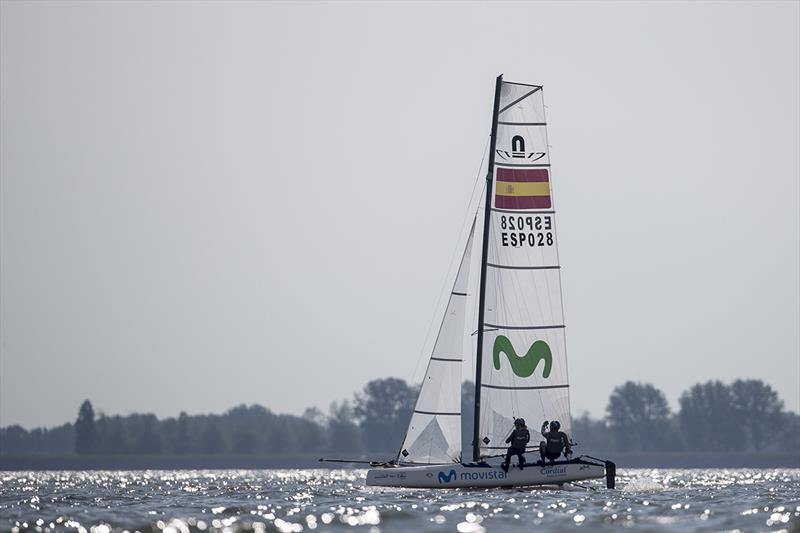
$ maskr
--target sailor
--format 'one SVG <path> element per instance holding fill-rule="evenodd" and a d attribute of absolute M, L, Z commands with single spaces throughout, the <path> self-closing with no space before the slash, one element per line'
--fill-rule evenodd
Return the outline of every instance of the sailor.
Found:
<path fill-rule="evenodd" d="M 524 456 L 526 446 L 530 439 L 530 435 L 523 418 L 517 418 L 514 422 L 515 427 L 505 442 L 510 444 L 505 457 L 505 462 L 501 464 L 501 468 L 508 473 L 511 457 L 515 455 L 519 458 L 519 469 L 522 470 L 525 461 Z"/>
<path fill-rule="evenodd" d="M 547 458 L 551 464 L 560 456 L 563 450 L 565 458 L 569 459 L 572 453 L 570 440 L 566 433 L 560 431 L 560 423 L 557 421 L 550 422 L 546 421 L 542 424 L 541 433 L 545 440 L 540 442 L 540 453 L 541 459 L 538 463 L 543 466 Z M 547 430 L 549 424 L 549 432 Z"/>

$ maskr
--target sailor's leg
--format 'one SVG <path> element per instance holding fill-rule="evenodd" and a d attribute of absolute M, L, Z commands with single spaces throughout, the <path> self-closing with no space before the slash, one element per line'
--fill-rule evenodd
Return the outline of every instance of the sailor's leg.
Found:
<path fill-rule="evenodd" d="M 539 448 L 540 455 L 540 459 L 539 464 L 543 466 L 545 462 L 545 454 L 546 444 L 544 441 L 540 441 Z"/>
<path fill-rule="evenodd" d="M 501 464 L 501 468 L 505 471 L 507 472 L 509 467 L 511 458 L 513 454 L 513 449 L 509 447 L 506 454 L 504 463 Z"/>
<path fill-rule="evenodd" d="M 504 461 L 506 464 L 510 464 L 511 457 L 513 456 L 514 452 L 515 451 L 511 448 L 509 448 L 505 456 L 505 461 Z"/>
<path fill-rule="evenodd" d="M 523 453 L 518 453 L 517 455 L 519 462 L 519 466 L 520 470 L 523 470 L 525 461 Z"/>

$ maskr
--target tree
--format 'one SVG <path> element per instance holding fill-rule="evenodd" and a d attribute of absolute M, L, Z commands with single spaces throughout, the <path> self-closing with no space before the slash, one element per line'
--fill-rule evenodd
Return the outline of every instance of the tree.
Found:
<path fill-rule="evenodd" d="M 679 420 L 681 431 L 685 435 L 688 447 L 693 451 L 739 451 L 745 447 L 744 435 L 738 422 L 737 411 L 734 406 L 731 388 L 719 381 L 711 381 L 701 384 L 697 384 L 682 394 L 679 400 L 680 407 Z"/>
<path fill-rule="evenodd" d="M 404 380 L 396 378 L 388 378 L 369 381 L 361 394 L 356 395 L 354 413 L 359 421 L 366 448 L 371 451 L 384 453 L 394 451 L 399 445 L 410 418 L 416 398 L 416 390 L 408 385 Z"/>
<path fill-rule="evenodd" d="M 208 424 L 203 432 L 201 448 L 201 452 L 210 454 L 223 453 L 225 445 L 221 432 L 216 422 L 215 417 L 207 420 Z"/>
<path fill-rule="evenodd" d="M 353 410 L 349 402 L 346 400 L 340 403 L 334 402 L 330 406 L 327 424 L 328 430 L 328 450 L 333 451 L 346 452 L 351 453 L 362 451 L 362 445 L 360 433 L 360 429 L 354 422 L 354 417 Z"/>
<path fill-rule="evenodd" d="M 317 425 L 322 428 L 326 426 L 327 421 L 325 416 L 319 408 L 315 407 L 310 407 L 305 409 L 303 413 L 302 418 Z"/>
<path fill-rule="evenodd" d="M 78 417 L 75 424 L 76 438 L 76 452 L 83 455 L 95 453 L 96 448 L 95 415 L 91 402 L 87 399 L 82 404 L 79 409 Z"/>
<path fill-rule="evenodd" d="M 583 412 L 581 415 L 572 419 L 572 433 L 571 438 L 574 439 L 579 448 L 583 452 L 590 452 L 595 453 L 607 451 L 615 451 L 616 445 L 614 435 L 604 420 L 598 420 L 591 418 L 587 412 Z"/>
<path fill-rule="evenodd" d="M 70 423 L 49 429 L 37 428 L 29 431 L 17 425 L 0 428 L 0 455 L 18 455 L 51 454 L 65 455 L 75 453 L 76 447 L 74 426 Z"/>
<path fill-rule="evenodd" d="M 105 454 L 119 454 L 130 453 L 130 440 L 126 434 L 126 423 L 127 419 L 117 415 L 109 417 L 103 415 L 96 421 L 95 426 L 96 437 L 95 452 Z"/>
<path fill-rule="evenodd" d="M 791 452 L 796 454 L 800 454 L 800 415 L 793 412 L 781 412 L 781 419 L 775 439 L 778 450 L 784 452 Z"/>
<path fill-rule="evenodd" d="M 670 412 L 665 396 L 662 391 L 649 384 L 635 383 L 630 381 L 613 389 L 607 408 L 607 420 L 619 450 L 624 451 L 654 451 L 673 448 L 675 436 L 670 433 Z"/>
<path fill-rule="evenodd" d="M 328 444 L 327 441 L 326 422 L 325 417 L 317 407 L 307 408 L 304 412 L 302 418 L 294 420 L 300 432 L 298 436 L 299 444 L 305 447 L 304 451 L 317 452 L 327 449 Z"/>
<path fill-rule="evenodd" d="M 25 454 L 28 447 L 29 435 L 28 431 L 18 425 L 13 425 L 0 429 L 0 455 L 20 455 Z"/>
<path fill-rule="evenodd" d="M 766 445 L 775 447 L 776 443 L 770 440 L 767 436 L 781 429 L 783 420 L 781 416 L 783 405 L 776 392 L 768 385 L 759 380 L 735 380 L 730 387 L 732 406 L 735 415 L 743 431 L 748 447 L 752 450 L 759 451 Z"/>
<path fill-rule="evenodd" d="M 133 431 L 132 439 L 134 443 L 133 448 L 134 453 L 145 454 L 160 454 L 163 450 L 163 445 L 160 428 L 160 423 L 154 414 L 148 414 L 140 415 L 136 414 L 129 417 L 129 425 Z"/>
<path fill-rule="evenodd" d="M 244 426 L 238 426 L 234 432 L 232 437 L 233 451 L 239 454 L 249 454 L 253 452 L 255 447 L 255 434 L 252 429 Z"/>
<path fill-rule="evenodd" d="M 178 416 L 173 446 L 175 453 L 181 454 L 190 452 L 192 447 L 191 448 L 189 433 L 189 417 L 185 411 L 182 411 Z"/>

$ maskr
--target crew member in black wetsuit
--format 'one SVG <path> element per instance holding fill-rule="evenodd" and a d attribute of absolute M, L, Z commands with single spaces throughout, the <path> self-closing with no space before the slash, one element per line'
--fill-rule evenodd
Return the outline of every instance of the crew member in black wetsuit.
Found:
<path fill-rule="evenodd" d="M 565 458 L 569 459 L 572 454 L 570 440 L 566 433 L 560 431 L 560 423 L 557 421 L 550 422 L 546 421 L 542 424 L 541 433 L 545 440 L 540 442 L 540 454 L 541 458 L 539 464 L 543 466 L 548 458 L 551 464 L 560 456 L 563 450 Z M 547 430 L 549 424 L 549 432 Z"/>
<path fill-rule="evenodd" d="M 524 466 L 524 455 L 526 446 L 530 439 L 530 433 L 525 424 L 524 419 L 520 418 L 514 420 L 515 429 L 511 433 L 505 442 L 510 444 L 505 457 L 505 462 L 501 464 L 501 468 L 508 473 L 511 457 L 515 454 L 518 458 L 520 471 Z"/>

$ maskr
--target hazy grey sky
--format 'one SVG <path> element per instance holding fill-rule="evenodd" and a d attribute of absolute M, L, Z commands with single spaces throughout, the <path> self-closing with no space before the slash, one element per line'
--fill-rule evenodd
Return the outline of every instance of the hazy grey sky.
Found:
<path fill-rule="evenodd" d="M 756 378 L 770 382 L 794 411 L 800 396 L 800 2 L 623 3 L 91 3 L 1 2 L 0 135 L 0 424 L 49 425 L 73 419 L 84 397 L 109 414 L 145 411 L 161 415 L 221 411 L 244 401 L 292 413 L 350 396 L 373 377 L 421 378 L 420 352 L 443 285 L 488 133 L 495 76 L 545 86 L 559 227 L 573 410 L 602 414 L 611 388 L 627 379 L 653 382 L 675 402 L 680 392 L 698 380 Z"/>

